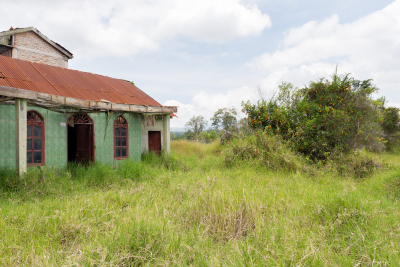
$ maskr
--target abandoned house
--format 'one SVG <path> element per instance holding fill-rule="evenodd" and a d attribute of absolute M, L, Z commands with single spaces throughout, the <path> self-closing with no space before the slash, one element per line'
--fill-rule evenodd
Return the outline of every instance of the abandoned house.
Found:
<path fill-rule="evenodd" d="M 111 164 L 118 160 L 129 158 L 139 160 L 144 151 L 168 152 L 170 141 L 170 116 L 177 111 L 177 107 L 163 106 L 130 82 L 95 74 L 68 69 L 68 60 L 74 56 L 68 50 L 48 38 L 33 27 L 0 31 L 0 168 L 17 168 L 20 173 L 25 171 L 26 167 L 41 165 L 64 167 L 70 162 L 85 163 L 91 161 Z"/>

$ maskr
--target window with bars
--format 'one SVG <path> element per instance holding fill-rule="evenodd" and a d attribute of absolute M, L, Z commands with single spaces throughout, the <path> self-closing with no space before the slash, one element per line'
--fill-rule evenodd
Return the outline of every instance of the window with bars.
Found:
<path fill-rule="evenodd" d="M 45 143 L 44 134 L 44 120 L 42 115 L 35 111 L 28 111 L 27 114 L 27 165 L 30 166 L 40 165 L 44 165 L 44 141 Z"/>
<path fill-rule="evenodd" d="M 128 134 L 128 125 L 127 121 L 124 116 L 120 115 L 115 119 L 114 124 L 114 158 L 117 159 L 123 159 L 128 157 L 129 156 L 129 152 L 128 147 L 129 149 Z"/>

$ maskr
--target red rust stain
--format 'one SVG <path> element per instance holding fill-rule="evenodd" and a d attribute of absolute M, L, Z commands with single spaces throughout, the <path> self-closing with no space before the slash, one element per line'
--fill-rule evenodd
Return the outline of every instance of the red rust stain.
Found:
<path fill-rule="evenodd" d="M 123 104 L 131 104 L 151 106 L 162 106 L 160 104 L 137 87 L 126 81 L 95 74 L 41 64 L 3 56 L 0 56 L 0 72 L 2 76 L 0 79 L 0 85 L 55 95 L 86 100 L 98 101 L 103 100 Z"/>

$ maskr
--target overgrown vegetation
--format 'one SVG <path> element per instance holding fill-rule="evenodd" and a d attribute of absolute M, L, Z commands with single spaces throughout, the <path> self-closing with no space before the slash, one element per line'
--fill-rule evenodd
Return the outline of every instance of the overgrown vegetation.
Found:
<path fill-rule="evenodd" d="M 251 128 L 260 129 L 271 132 L 289 142 L 295 150 L 315 160 L 325 160 L 338 153 L 346 153 L 364 148 L 371 151 L 382 151 L 387 143 L 388 148 L 393 148 L 398 144 L 399 130 L 399 108 L 384 108 L 384 98 L 373 100 L 371 95 L 379 90 L 372 84 L 371 80 L 359 81 L 347 75 L 341 76 L 334 74 L 332 80 L 322 79 L 310 83 L 309 86 L 301 89 L 295 88 L 289 83 L 282 83 L 277 94 L 269 100 L 261 100 L 256 104 L 244 103 L 243 111 L 248 115 L 247 123 Z"/>
<path fill-rule="evenodd" d="M 0 262 L 2 266 L 298 266 L 397 266 L 400 261 L 398 246 L 400 239 L 400 210 L 399 109 L 384 107 L 385 99 L 372 100 L 371 95 L 377 90 L 370 81 L 359 81 L 349 77 L 334 75 L 332 81 L 322 79 L 302 89 L 295 88 L 289 83 L 281 84 L 279 93 L 269 100 L 262 99 L 255 105 L 246 102 L 243 111 L 248 115 L 247 123 L 238 134 L 235 109 L 219 109 L 212 119 L 214 127 L 230 134 L 217 141 L 217 131 L 204 131 L 206 122 L 202 116 L 194 117 L 187 125 L 193 129 L 184 136 L 211 144 L 178 140 L 171 142 L 171 155 L 143 154 L 141 162 L 127 160 L 115 162 L 115 166 L 95 164 L 89 166 L 69 165 L 67 169 L 30 168 L 25 176 L 20 178 L 12 170 L 0 170 Z"/>
<path fill-rule="evenodd" d="M 257 266 L 396 266 L 400 260 L 398 249 L 400 212 L 400 168 L 399 154 L 387 153 L 376 154 L 363 151 L 319 165 L 312 162 L 288 145 L 278 136 L 265 133 L 256 134 L 221 145 L 217 142 L 206 144 L 184 141 L 171 142 L 172 154 L 168 157 L 159 157 L 153 154 L 143 155 L 142 162 L 120 161 L 114 167 L 98 164 L 87 167 L 73 166 L 63 170 L 30 168 L 25 178 L 19 179 L 10 171 L 0 171 L 0 264 L 4 266 Z M 365 166 L 364 175 L 354 173 Z"/>
<path fill-rule="evenodd" d="M 256 131 L 255 133 L 241 136 L 225 143 L 228 148 L 224 153 L 225 165 L 230 166 L 245 164 L 253 164 L 273 170 L 282 170 L 299 172 L 313 176 L 317 174 L 321 175 L 326 172 L 330 172 L 342 177 L 364 178 L 370 176 L 377 170 L 383 167 L 383 163 L 376 157 L 371 157 L 366 150 L 360 150 L 353 153 L 337 153 L 330 156 L 329 160 L 313 162 L 309 157 L 298 152 L 292 147 L 290 143 L 278 136 L 268 131 Z"/>
<path fill-rule="evenodd" d="M 387 142 L 386 146 L 388 150 L 392 151 L 399 150 L 400 146 L 400 119 L 399 108 L 390 107 L 388 108 L 383 108 L 383 119 L 381 124 L 383 131 L 384 131 Z"/>

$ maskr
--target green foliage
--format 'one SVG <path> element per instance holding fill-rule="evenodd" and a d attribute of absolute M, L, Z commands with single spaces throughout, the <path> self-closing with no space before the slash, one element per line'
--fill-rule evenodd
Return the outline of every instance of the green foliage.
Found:
<path fill-rule="evenodd" d="M 115 166 L 96 164 L 87 167 L 71 166 L 66 169 L 28 168 L 28 174 L 19 180 L 10 170 L 0 172 L 0 238 L 1 242 L 0 261 L 2 266 L 262 266 L 397 266 L 400 261 L 398 249 L 400 210 L 400 162 L 398 153 L 353 155 L 352 163 L 346 167 L 356 166 L 368 156 L 381 157 L 388 163 L 365 179 L 338 176 L 334 169 L 313 164 L 295 154 L 279 136 L 258 133 L 223 146 L 216 142 L 205 144 L 183 140 L 171 142 L 171 154 L 167 157 L 160 157 L 152 153 L 143 155 L 141 162 L 126 160 L 116 162 Z M 254 148 L 263 147 L 270 154 L 276 153 L 276 163 L 280 157 L 296 168 L 289 171 L 283 163 L 268 167 Z M 226 155 L 237 157 L 231 164 L 226 164 Z M 315 173 L 302 171 L 304 168 L 315 169 Z M 340 164 L 347 164 L 350 160 L 343 157 Z M 234 152 L 234 147 L 243 152 Z M 262 143 L 271 140 L 268 145 Z"/>
<path fill-rule="evenodd" d="M 388 108 L 383 108 L 383 119 L 381 125 L 385 134 L 385 138 L 387 141 L 387 146 L 388 150 L 399 150 L 400 148 L 400 108 L 390 107 Z"/>
<path fill-rule="evenodd" d="M 198 116 L 194 116 L 185 124 L 186 126 L 191 128 L 193 132 L 194 136 L 194 137 L 197 141 L 198 138 L 198 135 L 204 130 L 207 124 L 207 122 L 204 118 L 203 116 L 199 115 Z"/>
<path fill-rule="evenodd" d="M 176 139 L 180 140 L 196 140 L 196 137 L 194 132 L 190 130 L 188 131 L 187 131 L 183 134 L 179 136 L 180 137 Z"/>
<path fill-rule="evenodd" d="M 311 82 L 308 87 L 301 89 L 295 88 L 289 83 L 283 83 L 279 88 L 279 93 L 267 101 L 259 101 L 255 106 L 248 102 L 243 104 L 243 111 L 247 116 L 247 122 L 250 127 L 267 131 L 271 131 L 283 139 L 289 141 L 296 150 L 316 160 L 327 159 L 332 153 L 347 152 L 364 147 L 370 149 L 380 151 L 384 146 L 383 131 L 380 125 L 382 118 L 381 111 L 382 105 L 371 100 L 372 94 L 378 90 L 369 80 L 362 81 L 356 80 L 348 75 L 340 76 L 334 74 L 331 81 L 327 79 L 321 79 L 315 82 Z"/>
<path fill-rule="evenodd" d="M 383 112 L 383 116 L 382 127 L 385 132 L 385 134 L 393 134 L 400 131 L 400 117 L 399 112 L 400 112 L 399 108 L 391 107 L 387 108 L 385 108 Z"/>
<path fill-rule="evenodd" d="M 225 152 L 225 162 L 228 166 L 232 166 L 234 164 L 238 164 L 242 161 L 251 161 L 253 162 L 274 170 L 281 170 L 294 171 L 301 170 L 302 163 L 306 162 L 288 146 L 286 142 L 276 136 L 264 131 L 258 131 L 257 133 L 228 141 L 227 146 L 228 148 Z"/>
<path fill-rule="evenodd" d="M 203 142 L 208 143 L 215 141 L 218 137 L 218 135 L 215 130 L 214 130 L 207 132 L 205 131 L 200 133 L 198 139 Z"/>
<path fill-rule="evenodd" d="M 326 167 L 331 169 L 340 176 L 343 177 L 345 176 L 357 178 L 363 178 L 370 177 L 375 171 L 383 166 L 382 162 L 366 154 L 367 153 L 363 150 L 354 153 L 342 154 L 334 154 L 330 159 L 330 163 Z"/>
<path fill-rule="evenodd" d="M 221 129 L 228 131 L 235 132 L 237 131 L 237 113 L 236 109 L 232 108 L 231 109 L 225 108 L 221 108 L 216 111 L 213 116 L 210 120 L 212 121 L 212 125 L 216 130 Z"/>

